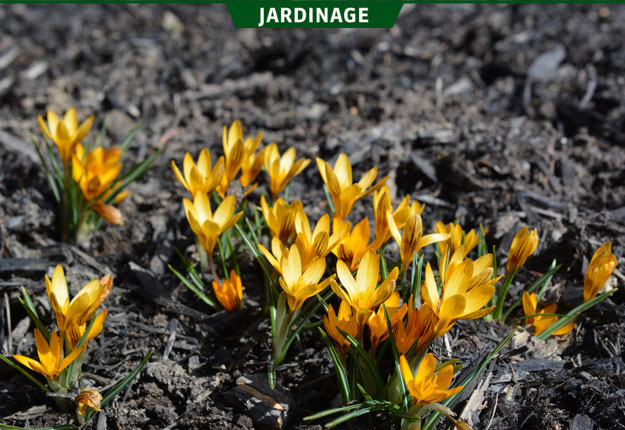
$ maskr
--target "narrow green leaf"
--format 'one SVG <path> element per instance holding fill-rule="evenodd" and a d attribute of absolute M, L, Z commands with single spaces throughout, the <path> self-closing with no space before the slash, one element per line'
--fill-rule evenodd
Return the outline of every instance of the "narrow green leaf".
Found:
<path fill-rule="evenodd" d="M 136 368 L 124 378 L 109 390 L 103 397 L 101 404 L 102 407 L 111 402 L 114 398 L 118 394 L 128 386 L 141 371 L 145 366 L 153 353 L 153 349 L 150 349 Z M 91 418 L 95 412 L 92 408 L 87 414 L 86 420 Z"/>
<path fill-rule="evenodd" d="M 530 294 L 535 290 L 542 284 L 544 289 L 550 282 L 553 276 L 561 267 L 561 265 L 556 265 L 556 260 L 554 259 L 551 266 L 549 270 L 540 277 L 531 283 L 525 290 Z M 515 309 L 521 304 L 522 300 L 522 296 L 515 300 L 502 316 L 502 320 L 505 321 L 512 312 Z M 537 296 L 537 301 L 541 301 L 538 298 Z"/>
<path fill-rule="evenodd" d="M 347 372 L 343 365 L 340 355 L 337 351 L 332 341 L 328 336 L 323 329 L 319 327 L 319 332 L 320 332 L 334 362 L 337 380 L 341 394 L 342 399 L 344 404 L 347 404 L 351 398 L 348 380 L 347 376 Z"/>
<path fill-rule="evenodd" d="M 28 371 L 21 366 L 13 362 L 2 354 L 0 354 L 0 359 L 10 366 L 24 375 L 42 390 L 47 393 L 53 392 L 49 388 L 44 385 L 33 375 Z"/>
<path fill-rule="evenodd" d="M 374 380 L 377 389 L 379 393 L 384 393 L 385 389 L 384 383 L 377 367 L 375 363 L 364 349 L 357 340 L 348 333 L 344 331 L 337 327 L 338 331 L 350 342 L 353 351 L 357 353 L 369 371 Z"/>
<path fill-rule="evenodd" d="M 143 123 L 139 122 L 131 129 L 128 135 L 123 142 L 121 146 L 122 155 L 123 153 L 124 155 L 127 150 L 129 145 L 139 130 L 142 124 Z"/>
<path fill-rule="evenodd" d="M 207 295 L 184 276 L 170 265 L 168 265 L 169 268 L 182 283 L 193 292 L 204 302 L 208 305 L 215 310 L 220 310 L 220 307 L 217 302 Z"/>
<path fill-rule="evenodd" d="M 380 267 L 381 279 L 384 280 L 388 277 L 388 268 L 386 260 L 384 256 L 385 246 L 382 246 L 380 250 Z"/>
<path fill-rule="evenodd" d="M 336 408 L 328 409 L 317 413 L 312 415 L 307 416 L 302 419 L 305 421 L 309 421 L 314 420 L 328 416 L 337 413 L 350 411 L 356 409 L 363 407 L 363 403 L 359 403 Z"/>
<path fill-rule="evenodd" d="M 330 209 L 330 211 L 333 215 L 336 211 L 333 202 L 332 198 L 326 185 L 324 183 L 323 187 L 324 193 Z"/>
<path fill-rule="evenodd" d="M 31 135 L 31 143 L 34 147 L 40 161 L 40 163 L 43 169 L 56 201 L 57 201 L 57 204 L 60 204 L 62 199 L 55 180 L 54 179 L 46 162 L 45 162 L 40 150 L 37 144 Z"/>
<path fill-rule="evenodd" d="M 490 362 L 503 348 L 511 339 L 516 331 L 516 329 L 512 329 L 508 334 L 490 353 L 475 370 L 465 377 L 462 381 L 458 381 L 454 386 L 463 386 L 462 390 L 440 403 L 443 405 L 448 407 L 458 399 L 466 388 L 468 386 L 477 378 Z M 434 411 L 429 417 L 422 429 L 425 430 L 432 430 L 440 418 L 441 414 Z"/>
<path fill-rule="evenodd" d="M 46 342 L 50 343 L 50 333 L 46 327 L 41 321 L 36 314 L 36 310 L 33 314 L 34 306 L 31 308 L 22 297 L 18 297 L 17 299 L 20 303 L 30 318 L 37 329 L 43 336 L 46 340 Z M 32 307 L 32 302 L 30 304 Z"/>
<path fill-rule="evenodd" d="M 553 333 L 579 316 L 583 312 L 588 309 L 594 306 L 600 302 L 606 299 L 615 292 L 617 291 L 617 289 L 613 289 L 598 296 L 578 306 L 570 311 L 562 317 L 556 322 L 546 330 L 539 334 L 536 338 L 540 340 L 545 340 L 550 337 Z"/>
<path fill-rule="evenodd" d="M 136 180 L 145 174 L 152 165 L 156 158 L 160 155 L 164 148 L 161 148 L 142 162 L 134 166 L 120 178 L 121 183 L 113 189 L 109 195 L 104 200 L 104 204 L 109 204 L 114 201 L 115 197 L 129 185 Z"/>
<path fill-rule="evenodd" d="M 483 226 L 484 225 L 480 224 L 479 229 L 478 253 L 478 257 L 482 257 L 484 255 L 488 253 L 488 248 L 485 239 L 485 235 L 484 231 Z"/>
<path fill-rule="evenodd" d="M 392 328 L 392 324 L 386 305 L 382 304 L 384 310 L 389 336 L 389 342 L 391 346 L 395 363 L 395 371 L 400 382 L 401 387 L 402 391 L 402 400 L 404 411 L 408 411 L 410 407 L 411 396 L 407 386 L 401 372 L 401 369 L 397 347 L 395 342 Z"/>

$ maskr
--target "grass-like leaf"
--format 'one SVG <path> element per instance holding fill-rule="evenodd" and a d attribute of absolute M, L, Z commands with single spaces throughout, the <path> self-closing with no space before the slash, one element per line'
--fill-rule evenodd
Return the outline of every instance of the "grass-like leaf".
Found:
<path fill-rule="evenodd" d="M 342 399 L 344 404 L 346 404 L 350 401 L 351 397 L 347 375 L 347 372 L 343 365 L 340 355 L 337 351 L 332 341 L 328 336 L 323 329 L 319 327 L 319 330 L 326 345 L 334 362 L 337 380 L 341 394 Z"/>
<path fill-rule="evenodd" d="M 129 145 L 134 138 L 138 131 L 141 127 L 142 123 L 140 122 L 139 122 L 131 129 L 127 137 L 126 137 L 121 145 L 121 150 L 123 155 L 127 150 Z"/>
<path fill-rule="evenodd" d="M 204 302 L 216 311 L 220 309 L 220 308 L 216 301 L 206 294 L 193 283 L 182 274 L 175 269 L 170 265 L 168 265 L 169 268 L 180 281 L 188 288 L 193 292 Z"/>
<path fill-rule="evenodd" d="M 578 306 L 570 311 L 562 317 L 556 322 L 546 330 L 539 334 L 536 338 L 540 340 L 545 340 L 550 337 L 553 333 L 576 318 L 580 314 L 584 311 L 594 306 L 607 298 L 611 295 L 618 290 L 613 289 L 598 296 Z"/>
<path fill-rule="evenodd" d="M 117 195 L 133 182 L 145 174 L 152 165 L 156 158 L 163 152 L 164 148 L 162 148 L 140 163 L 132 167 L 131 169 L 121 176 L 119 185 L 114 188 L 111 192 L 104 200 L 104 204 L 111 204 Z"/>
<path fill-rule="evenodd" d="M 124 378 L 110 389 L 103 397 L 101 402 L 101 406 L 103 407 L 114 399 L 115 395 L 116 396 L 129 385 L 141 371 L 145 366 L 153 353 L 153 349 L 150 349 L 136 368 Z M 96 411 L 90 409 L 86 416 L 86 420 L 90 419 Z"/>
<path fill-rule="evenodd" d="M 503 348 L 511 339 L 516 331 L 516 329 L 512 329 L 508 334 L 490 353 L 475 370 L 468 375 L 462 381 L 458 381 L 455 386 L 463 385 L 463 389 L 458 392 L 441 403 L 443 405 L 448 407 L 454 403 L 461 395 L 468 385 L 470 385 L 480 374 L 490 362 Z M 422 429 L 425 430 L 432 430 L 442 415 L 438 412 L 433 412 L 429 417 Z"/>
<path fill-rule="evenodd" d="M 47 393 L 53 392 L 49 388 L 44 385 L 33 375 L 28 371 L 21 366 L 13 362 L 2 354 L 0 354 L 0 360 L 4 361 L 8 365 L 21 373 L 25 376 L 41 389 Z"/>
<path fill-rule="evenodd" d="M 387 327 L 389 335 L 389 342 L 391 346 L 395 363 L 395 371 L 399 380 L 402 392 L 402 403 L 405 411 L 409 411 L 411 396 L 407 386 L 401 372 L 398 350 L 396 345 L 392 328 L 392 324 L 386 305 L 382 303 L 387 324 Z"/>
<path fill-rule="evenodd" d="M 540 277 L 530 284 L 525 290 L 530 294 L 539 287 L 538 286 L 542 285 L 541 290 L 547 289 L 545 288 L 550 282 L 553 276 L 561 267 L 561 265 L 556 265 L 556 260 L 554 259 L 551 266 L 549 270 Z M 513 303 L 506 311 L 502 316 L 502 320 L 505 321 L 512 312 L 514 310 L 521 304 L 522 300 L 522 296 L 513 302 Z M 537 295 L 537 303 L 541 300 Z"/>
<path fill-rule="evenodd" d="M 377 367 L 375 363 L 364 349 L 357 340 L 348 333 L 344 331 L 337 327 L 337 329 L 350 343 L 353 351 L 357 353 L 373 378 L 377 389 L 379 393 L 383 393 L 385 389 L 384 383 Z"/>
<path fill-rule="evenodd" d="M 23 307 L 26 312 L 33 322 L 35 326 L 40 332 L 44 337 L 49 344 L 50 338 L 50 334 L 46 327 L 40 320 L 35 309 L 30 297 L 24 288 L 22 286 L 22 297 L 18 297 L 18 300 Z"/>

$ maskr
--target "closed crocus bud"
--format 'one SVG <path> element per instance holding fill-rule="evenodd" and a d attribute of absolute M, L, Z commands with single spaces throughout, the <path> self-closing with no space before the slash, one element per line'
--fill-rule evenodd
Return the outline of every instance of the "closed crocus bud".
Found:
<path fill-rule="evenodd" d="M 103 398 L 96 388 L 90 388 L 83 391 L 73 400 L 77 407 L 77 412 L 78 418 L 80 423 L 83 424 L 85 419 L 85 414 L 89 408 L 94 410 L 98 412 L 101 411 L 101 402 Z"/>
<path fill-rule="evenodd" d="M 598 249 L 593 256 L 589 264 L 584 281 L 584 303 L 595 297 L 601 289 L 614 270 L 617 264 L 616 256 L 611 253 L 611 242 L 607 242 Z"/>
<path fill-rule="evenodd" d="M 221 285 L 216 281 L 211 282 L 217 298 L 224 308 L 229 311 L 233 311 L 241 309 L 242 301 L 242 283 L 240 278 L 233 269 L 230 273 L 230 279 L 224 279 Z"/>
<path fill-rule="evenodd" d="M 111 205 L 103 204 L 95 204 L 93 207 L 94 211 L 96 212 L 107 222 L 114 225 L 123 225 L 123 217 L 120 211 L 115 207 Z"/>
<path fill-rule="evenodd" d="M 513 270 L 517 270 L 524 265 L 527 258 L 534 253 L 537 248 L 539 239 L 538 240 L 537 230 L 528 231 L 528 227 L 525 226 L 516 234 L 512 241 L 508 255 L 508 261 L 506 267 L 507 273 L 511 273 Z"/>

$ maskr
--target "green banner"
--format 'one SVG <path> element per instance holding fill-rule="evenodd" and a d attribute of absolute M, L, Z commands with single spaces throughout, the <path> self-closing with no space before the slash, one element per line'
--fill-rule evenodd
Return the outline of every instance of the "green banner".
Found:
<path fill-rule="evenodd" d="M 282 0 L 260 1 L 242 0 L 225 2 L 236 28 L 392 28 L 403 4 L 402 2 L 377 1 L 320 1 L 316 0 L 306 1 L 290 1 Z"/>

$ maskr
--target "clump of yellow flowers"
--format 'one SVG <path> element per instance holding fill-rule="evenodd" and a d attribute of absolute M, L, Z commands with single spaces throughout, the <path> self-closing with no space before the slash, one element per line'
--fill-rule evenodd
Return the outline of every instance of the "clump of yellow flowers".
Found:
<path fill-rule="evenodd" d="M 151 355 L 151 350 L 133 372 L 108 391 L 105 399 L 95 387 L 80 390 L 81 368 L 87 357 L 87 349 L 90 341 L 94 339 L 102 332 L 107 315 L 107 309 L 98 311 L 111 292 L 113 279 L 111 275 L 90 281 L 72 298 L 69 294 L 69 289 L 62 265 L 56 265 L 51 280 L 46 274 L 45 283 L 49 304 L 54 314 L 58 330 L 49 331 L 41 320 L 29 294 L 23 287 L 20 302 L 35 325 L 34 335 L 37 358 L 16 354 L 12 356 L 18 365 L 0 353 L 0 359 L 13 368 L 21 373 L 42 390 L 52 396 L 62 410 L 67 411 L 73 398 L 75 404 L 78 423 L 82 425 L 93 413 L 97 412 L 119 392 L 129 384 L 145 365 Z M 44 382 L 32 372 L 40 375 L 46 380 Z"/>
<path fill-rule="evenodd" d="M 49 331 L 39 318 L 30 298 L 24 289 L 21 302 L 35 324 L 34 335 L 38 359 L 16 354 L 12 357 L 25 368 L 17 367 L 4 356 L 0 356 L 4 361 L 13 366 L 46 392 L 53 392 L 65 395 L 73 390 L 85 359 L 89 341 L 101 334 L 108 310 L 97 311 L 111 292 L 113 279 L 110 275 L 91 281 L 80 290 L 77 295 L 71 299 L 63 268 L 57 264 L 51 280 L 45 275 L 46 289 L 50 306 L 55 314 L 58 330 Z M 66 408 L 67 397 L 54 397 L 61 407 Z M 45 384 L 27 370 L 38 373 L 45 378 Z"/>
<path fill-rule="evenodd" d="M 195 235 L 201 269 L 212 277 L 213 294 L 209 294 L 193 264 L 183 258 L 188 277 L 171 268 L 183 283 L 214 309 L 239 310 L 242 305 L 242 287 L 237 256 L 237 243 L 246 245 L 260 265 L 264 275 L 273 346 L 268 368 L 269 385 L 276 386 L 276 370 L 284 361 L 292 344 L 304 330 L 317 326 L 333 359 L 344 407 L 322 412 L 306 419 L 344 412 L 348 414 L 327 424 L 331 426 L 356 414 L 383 410 L 402 421 L 402 429 L 419 429 L 430 412 L 448 417 L 458 429 L 468 429 L 467 425 L 457 420 L 448 405 L 478 373 L 454 381 L 454 375 L 461 367 L 454 358 L 437 366 L 437 359 L 430 350 L 431 344 L 448 333 L 459 320 L 489 319 L 504 322 L 523 320 L 536 328 L 535 335 L 544 337 L 569 333 L 575 326 L 574 317 L 610 294 L 597 295 L 617 263 L 607 243 L 592 258 L 584 286 L 584 305 L 564 315 L 555 314 L 556 305 L 539 306 L 556 265 L 524 290 L 522 296 L 510 305 L 506 297 L 516 275 L 539 246 L 538 231 L 525 226 L 512 239 L 504 273 L 500 275 L 494 251 L 489 253 L 485 240 L 486 228 L 464 230 L 461 224 L 437 222 L 434 232 L 423 231 L 430 223 L 424 205 L 407 195 L 395 203 L 386 176 L 376 182 L 378 171 L 376 167 L 365 172 L 356 183 L 348 154 L 340 153 L 333 164 L 317 157 L 317 168 L 327 196 L 327 210 L 313 223 L 302 200 L 288 200 L 288 183 L 310 165 L 310 159 L 297 159 L 294 147 L 281 153 L 276 142 L 262 147 L 262 133 L 245 137 L 239 120 L 223 128 L 222 143 L 223 154 L 215 159 L 205 147 L 196 162 L 188 152 L 184 157 L 182 172 L 172 160 L 174 175 L 192 197 L 182 202 L 191 229 Z M 351 209 L 370 195 L 372 219 L 356 217 Z M 511 331 L 481 365 L 485 366 L 513 335 Z M 511 319 L 512 311 L 522 304 L 526 315 Z M 264 182 L 259 175 L 263 168 L 268 176 Z M 214 253 L 219 255 L 220 265 L 213 262 Z"/>
<path fill-rule="evenodd" d="M 93 229 L 98 228 L 103 220 L 114 225 L 123 225 L 123 215 L 115 205 L 121 202 L 130 192 L 125 188 L 133 181 L 145 173 L 160 151 L 145 160 L 122 173 L 123 162 L 120 160 L 139 127 L 134 128 L 121 146 L 103 148 L 104 130 L 97 139 L 86 141 L 95 119 L 92 115 L 79 125 L 76 109 L 70 108 L 61 119 L 53 110 L 48 111 L 46 120 L 40 115 L 38 119 L 39 126 L 44 138 L 44 151 L 40 150 L 39 145 L 33 141 L 48 181 L 58 206 L 58 221 L 62 239 L 68 241 L 83 241 Z M 56 146 L 58 157 L 54 152 L 51 143 Z"/>

